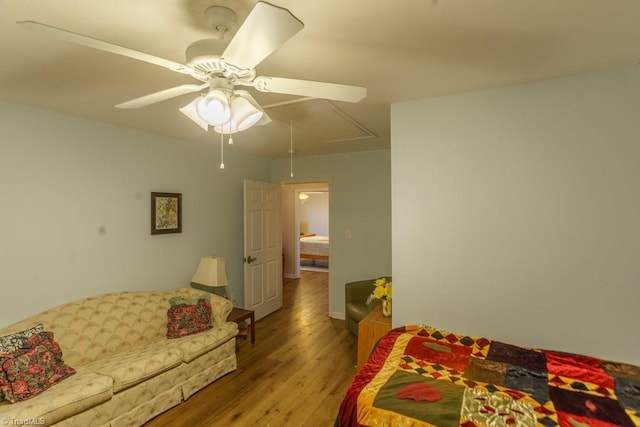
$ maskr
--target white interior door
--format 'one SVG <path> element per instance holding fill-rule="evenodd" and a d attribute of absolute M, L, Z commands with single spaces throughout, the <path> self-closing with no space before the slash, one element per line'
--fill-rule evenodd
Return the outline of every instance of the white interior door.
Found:
<path fill-rule="evenodd" d="M 254 181 L 244 180 L 244 276 L 245 280 L 244 289 L 245 301 L 244 308 L 255 311 L 255 320 L 260 319 L 282 307 L 282 248 L 280 187 L 276 184 Z"/>

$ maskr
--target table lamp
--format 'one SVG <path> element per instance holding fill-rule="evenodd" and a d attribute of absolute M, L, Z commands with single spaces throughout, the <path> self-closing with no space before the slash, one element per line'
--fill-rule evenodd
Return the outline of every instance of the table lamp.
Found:
<path fill-rule="evenodd" d="M 191 287 L 211 293 L 216 294 L 216 288 L 226 287 L 228 284 L 225 268 L 225 263 L 224 258 L 213 256 L 206 256 L 201 258 L 200 262 L 196 271 L 191 280 Z M 223 295 L 226 299 L 226 289 L 224 289 L 222 297 Z"/>

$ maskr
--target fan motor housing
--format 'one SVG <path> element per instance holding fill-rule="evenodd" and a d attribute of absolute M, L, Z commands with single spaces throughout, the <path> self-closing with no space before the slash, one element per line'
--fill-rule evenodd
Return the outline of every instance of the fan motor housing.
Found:
<path fill-rule="evenodd" d="M 223 52 L 226 46 L 224 41 L 219 39 L 203 39 L 195 42 L 188 46 L 186 53 L 186 64 L 192 68 L 201 72 L 207 75 L 222 75 L 226 77 L 232 77 L 237 79 L 252 80 L 255 78 L 255 69 L 241 69 L 229 64 L 220 56 Z"/>
<path fill-rule="evenodd" d="M 214 39 L 203 39 L 190 44 L 186 50 L 186 64 L 191 67 L 207 74 L 216 73 L 222 73 L 226 70 L 223 61 L 220 56 L 224 50 L 225 46 L 224 40 Z"/>

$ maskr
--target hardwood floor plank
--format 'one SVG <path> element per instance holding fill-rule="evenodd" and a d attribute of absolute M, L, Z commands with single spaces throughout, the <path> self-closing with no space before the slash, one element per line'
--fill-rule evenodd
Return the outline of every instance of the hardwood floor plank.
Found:
<path fill-rule="evenodd" d="M 326 369 L 316 373 L 316 366 L 310 366 L 311 372 L 307 373 L 304 377 L 293 377 L 295 389 L 293 391 L 297 396 L 288 401 L 282 402 L 285 425 L 299 426 L 308 425 L 312 422 L 318 422 L 318 415 L 324 409 L 322 401 L 317 398 L 321 396 L 329 396 L 329 392 L 339 386 L 344 382 L 344 378 L 337 375 L 336 369 Z M 318 361 L 318 366 L 339 366 L 341 361 L 350 357 L 350 353 L 339 353 L 332 354 L 330 352 L 321 355 L 322 359 Z M 354 369 L 348 368 L 348 382 L 353 377 Z M 338 344 L 332 343 L 326 348 L 335 348 Z M 332 423 L 336 413 L 330 415 L 330 423 Z M 316 425 L 329 425 L 326 420 Z"/>
<path fill-rule="evenodd" d="M 357 339 L 345 329 L 344 321 L 328 318 L 328 274 L 323 272 L 301 271 L 301 279 L 285 279 L 283 286 L 283 308 L 256 322 L 256 344 L 252 347 L 249 339 L 238 339 L 237 344 L 238 369 L 197 393 L 185 402 L 151 420 L 144 426 L 151 427 L 170 426 L 174 427 L 209 426 L 313 426 L 328 427 L 333 426 L 340 402 L 356 371 Z"/>
<path fill-rule="evenodd" d="M 323 370 L 319 367 L 334 366 L 339 362 L 331 353 L 336 344 L 329 344 L 320 351 L 315 353 L 312 357 L 305 360 L 299 360 L 295 363 L 294 370 L 285 381 L 280 384 L 273 395 L 274 399 L 265 400 L 252 411 L 252 425 L 260 421 L 273 425 L 278 420 L 286 422 L 281 425 L 303 425 L 299 422 L 294 422 L 298 418 L 306 418 L 305 412 L 314 410 L 318 397 L 326 393 L 326 385 L 331 379 L 334 373 L 332 369 Z"/>

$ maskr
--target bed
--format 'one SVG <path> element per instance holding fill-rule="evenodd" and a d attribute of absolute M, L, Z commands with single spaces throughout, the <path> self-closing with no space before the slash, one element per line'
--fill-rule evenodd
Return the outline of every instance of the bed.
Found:
<path fill-rule="evenodd" d="M 309 235 L 309 236 L 300 236 L 300 259 L 307 259 L 328 261 L 329 257 L 329 236 L 323 236 Z"/>
<path fill-rule="evenodd" d="M 640 426 L 640 367 L 591 357 L 560 352 L 520 347 L 497 341 L 454 334 L 424 326 L 405 326 L 391 331 L 381 339 L 367 362 L 354 378 L 343 399 L 335 423 L 336 427 L 359 426 L 436 426 L 441 427 L 508 426 L 627 427 Z"/>

